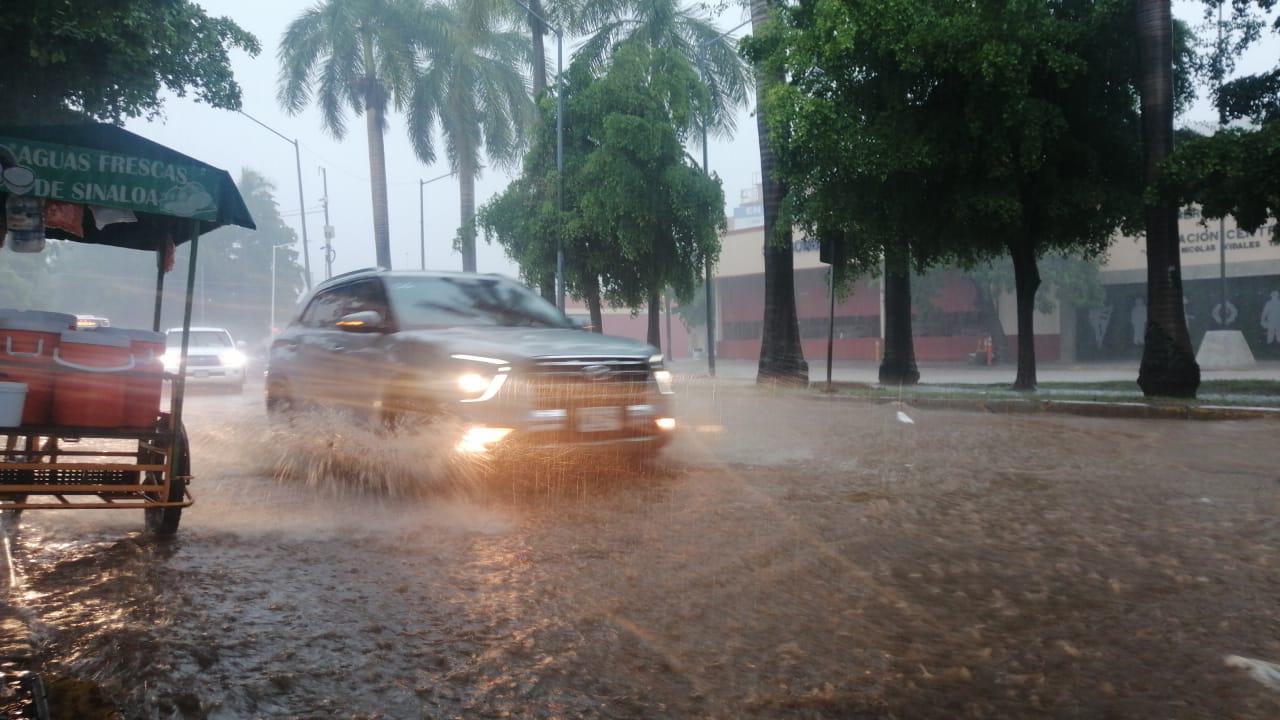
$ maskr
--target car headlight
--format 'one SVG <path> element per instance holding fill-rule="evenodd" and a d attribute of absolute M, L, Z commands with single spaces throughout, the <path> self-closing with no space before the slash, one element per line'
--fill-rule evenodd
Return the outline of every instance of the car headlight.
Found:
<path fill-rule="evenodd" d="M 658 369 L 653 371 L 653 377 L 659 393 L 664 394 L 673 394 L 673 376 L 670 371 L 663 369 Z"/>
<path fill-rule="evenodd" d="M 487 375 L 475 372 L 468 372 L 459 376 L 456 380 L 456 387 L 466 396 L 461 401 L 465 403 L 485 402 L 493 398 L 499 391 L 507 379 L 507 374 L 503 372 Z"/>
<path fill-rule="evenodd" d="M 663 367 L 664 359 L 664 355 L 660 353 L 650 356 L 648 361 L 651 368 L 656 369 Z"/>
<path fill-rule="evenodd" d="M 247 360 L 246 356 L 241 352 L 237 350 L 230 350 L 220 353 L 219 357 L 221 365 L 228 368 L 241 368 L 246 364 Z"/>

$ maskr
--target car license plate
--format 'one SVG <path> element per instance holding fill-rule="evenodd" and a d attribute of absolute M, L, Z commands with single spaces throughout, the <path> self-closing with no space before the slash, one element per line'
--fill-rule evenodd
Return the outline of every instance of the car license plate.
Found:
<path fill-rule="evenodd" d="M 591 407 L 589 408 L 579 408 L 576 412 L 576 419 L 578 432 L 588 433 L 610 432 L 622 429 L 621 409 L 617 407 Z"/>

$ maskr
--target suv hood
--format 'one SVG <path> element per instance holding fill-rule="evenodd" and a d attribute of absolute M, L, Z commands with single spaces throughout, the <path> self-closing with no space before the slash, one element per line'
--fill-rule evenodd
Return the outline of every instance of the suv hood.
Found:
<path fill-rule="evenodd" d="M 490 327 L 462 327 L 425 330 L 412 330 L 399 333 L 404 339 L 430 343 L 453 354 L 471 354 L 493 357 L 513 362 L 548 356 L 608 356 L 646 358 L 658 353 L 657 349 L 643 342 L 631 339 L 597 334 L 583 330 L 563 328 Z"/>

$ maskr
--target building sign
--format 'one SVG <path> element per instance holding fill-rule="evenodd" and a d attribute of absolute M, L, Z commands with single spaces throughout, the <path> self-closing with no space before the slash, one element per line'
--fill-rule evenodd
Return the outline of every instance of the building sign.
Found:
<path fill-rule="evenodd" d="M 1215 265 L 1219 263 L 1219 220 L 1201 218 L 1194 212 L 1179 219 L 1178 228 L 1181 252 L 1181 262 L 1184 267 L 1198 265 Z M 1224 223 L 1227 263 L 1234 264 L 1280 259 L 1280 247 L 1270 244 L 1276 224 L 1272 221 L 1251 234 L 1237 227 L 1234 218 L 1227 217 Z M 1109 251 L 1107 261 L 1102 270 L 1107 271 L 1147 269 L 1145 239 L 1121 236 L 1114 241 Z"/>
<path fill-rule="evenodd" d="M 215 171 L 201 166 L 140 157 L 75 146 L 39 142 L 0 136 L 0 163 L 3 167 L 3 189 L 10 193 L 78 204 L 102 206 L 212 221 L 217 219 L 217 199 L 206 188 L 219 188 L 219 178 Z"/>

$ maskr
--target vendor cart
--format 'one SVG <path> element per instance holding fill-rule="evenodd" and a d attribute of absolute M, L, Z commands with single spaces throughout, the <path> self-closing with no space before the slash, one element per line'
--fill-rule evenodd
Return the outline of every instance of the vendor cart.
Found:
<path fill-rule="evenodd" d="M 100 422 L 78 425 L 47 419 L 31 423 L 29 411 L 18 424 L 0 428 L 5 443 L 0 460 L 0 512 L 11 525 L 25 509 L 143 509 L 147 530 L 164 536 L 176 533 L 183 508 L 192 505 L 190 453 L 183 422 L 183 406 L 199 236 L 229 223 L 251 229 L 255 226 L 229 174 L 115 126 L 90 124 L 0 128 L 0 208 L 9 208 L 6 227 L 14 229 L 12 196 L 21 198 L 21 208 L 39 207 L 44 219 L 43 235 L 26 235 L 42 245 L 44 237 L 128 248 L 151 253 L 156 268 L 153 331 L 159 332 L 165 273 L 173 265 L 175 246 L 190 241 L 182 336 L 177 373 L 164 373 L 159 357 L 130 355 L 127 369 L 141 368 L 145 362 L 159 366 L 153 411 L 125 426 L 111 427 Z M 0 341 L 0 375 L 4 375 L 6 359 L 32 361 L 50 353 L 42 341 L 20 353 L 11 342 Z M 58 356 L 55 349 L 50 357 L 64 368 L 91 370 Z M 65 412 L 62 417 L 93 416 Z"/>

